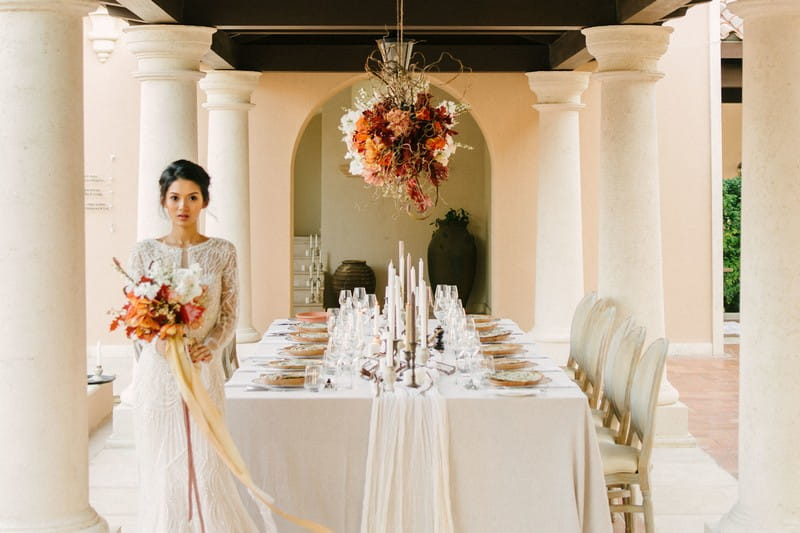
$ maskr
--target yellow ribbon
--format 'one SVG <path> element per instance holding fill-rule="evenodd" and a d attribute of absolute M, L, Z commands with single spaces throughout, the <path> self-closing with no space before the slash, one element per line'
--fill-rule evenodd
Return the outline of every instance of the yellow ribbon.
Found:
<path fill-rule="evenodd" d="M 274 505 L 272 497 L 256 486 L 219 412 L 202 384 L 198 368 L 192 364 L 184 349 L 183 339 L 174 335 L 166 340 L 166 352 L 165 357 L 175 377 L 184 401 L 195 423 L 202 431 L 218 455 L 238 480 L 250 490 L 254 496 L 276 514 L 297 525 L 315 533 L 333 533 L 329 529 L 312 521 L 296 517 L 283 511 Z"/>

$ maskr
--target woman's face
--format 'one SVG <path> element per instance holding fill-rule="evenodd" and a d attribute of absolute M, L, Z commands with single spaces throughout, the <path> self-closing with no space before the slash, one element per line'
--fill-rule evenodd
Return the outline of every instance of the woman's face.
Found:
<path fill-rule="evenodd" d="M 200 187 L 192 181 L 178 178 L 168 188 L 164 202 L 164 206 L 173 225 L 183 227 L 190 227 L 197 224 L 199 215 L 205 205 Z"/>

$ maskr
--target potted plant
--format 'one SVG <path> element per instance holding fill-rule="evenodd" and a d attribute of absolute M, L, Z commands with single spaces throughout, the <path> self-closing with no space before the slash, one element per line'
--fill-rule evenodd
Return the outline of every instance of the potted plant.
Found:
<path fill-rule="evenodd" d="M 457 210 L 451 208 L 445 214 L 443 218 L 437 218 L 430 224 L 436 227 L 428 247 L 428 266 L 431 285 L 435 287 L 440 284 L 456 285 L 465 309 L 473 286 L 476 269 L 477 250 L 474 236 L 470 234 L 467 228 L 470 218 L 469 212 L 462 208 Z"/>

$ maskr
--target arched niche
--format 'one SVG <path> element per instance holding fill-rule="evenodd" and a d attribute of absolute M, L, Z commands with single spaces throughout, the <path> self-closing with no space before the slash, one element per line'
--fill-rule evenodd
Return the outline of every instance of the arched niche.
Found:
<path fill-rule="evenodd" d="M 471 215 L 469 230 L 475 236 L 478 250 L 476 278 L 468 306 L 469 311 L 484 312 L 490 309 L 490 275 L 491 167 L 486 140 L 473 116 L 467 112 L 458 117 L 458 141 L 473 148 L 469 150 L 460 148 L 450 160 L 450 178 L 440 189 L 439 202 L 427 219 L 419 220 L 399 211 L 391 199 L 379 197 L 374 189 L 366 186 L 361 178 L 349 174 L 342 134 L 338 128 L 344 109 L 352 106 L 353 99 L 360 89 L 369 89 L 369 82 L 361 80 L 338 92 L 321 105 L 318 112 L 307 121 L 298 141 L 293 163 L 293 223 L 295 235 L 322 234 L 323 258 L 329 270 L 326 298 L 328 304 L 337 299 L 330 291 L 330 275 L 344 259 L 363 259 L 376 272 L 376 293 L 382 301 L 387 280 L 387 267 L 390 259 L 398 262 L 397 242 L 402 239 L 415 264 L 421 256 L 427 264 L 427 247 L 434 229 L 432 222 L 445 214 L 449 208 L 465 208 Z M 453 96 L 434 86 L 430 86 L 435 102 L 445 99 L 454 100 Z"/>

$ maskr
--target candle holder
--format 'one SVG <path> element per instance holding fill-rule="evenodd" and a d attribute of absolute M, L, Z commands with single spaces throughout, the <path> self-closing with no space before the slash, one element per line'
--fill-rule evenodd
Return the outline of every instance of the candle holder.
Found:
<path fill-rule="evenodd" d="M 412 388 L 417 388 L 421 385 L 416 380 L 416 350 L 417 342 L 411 340 L 405 347 L 404 351 L 407 364 L 406 375 L 410 370 L 411 379 L 410 383 L 406 383 L 406 386 Z"/>

